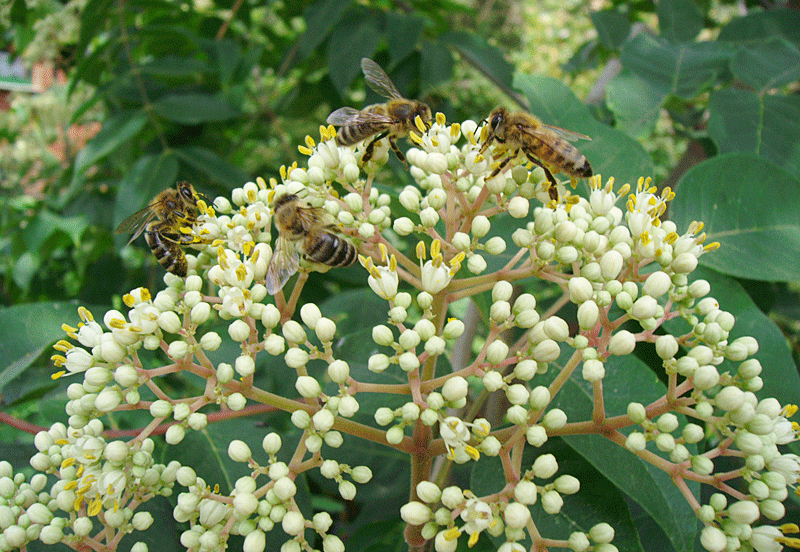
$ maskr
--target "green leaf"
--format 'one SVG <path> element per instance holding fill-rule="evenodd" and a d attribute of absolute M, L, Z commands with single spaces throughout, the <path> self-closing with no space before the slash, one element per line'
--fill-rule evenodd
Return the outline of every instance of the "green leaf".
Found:
<path fill-rule="evenodd" d="M 304 14 L 307 28 L 299 41 L 299 52 L 303 59 L 308 58 L 314 51 L 328 36 L 333 28 L 343 17 L 353 3 L 353 0 L 320 0 L 307 8 Z"/>
<path fill-rule="evenodd" d="M 622 49 L 621 60 L 624 67 L 644 80 L 650 83 L 653 88 L 660 90 L 662 94 L 671 94 L 686 100 L 690 100 L 708 88 L 727 73 L 727 64 L 736 51 L 731 45 L 712 42 L 688 43 L 673 43 L 664 38 L 652 36 L 646 33 L 640 33 L 625 43 Z"/>
<path fill-rule="evenodd" d="M 68 238 L 73 245 L 79 245 L 82 236 L 89 224 L 83 216 L 64 217 L 47 210 L 42 210 L 37 215 L 28 225 L 24 237 L 27 250 L 42 252 L 53 235 L 57 233 Z"/>
<path fill-rule="evenodd" d="M 691 552 L 697 528 L 696 517 L 690 506 L 672 482 L 670 476 L 621 447 L 598 435 L 564 436 L 565 442 L 619 489 L 642 507 L 666 534 L 676 551 Z M 663 396 L 666 390 L 655 374 L 633 354 L 623 357 L 609 357 L 606 364 L 606 376 L 603 380 L 604 405 L 607 416 L 623 415 L 631 401 L 647 404 Z M 590 420 L 594 402 L 591 385 L 580 377 L 577 371 L 554 398 L 552 405 L 565 411 L 570 421 Z M 694 495 L 699 497 L 699 484 L 687 482 Z"/>
<path fill-rule="evenodd" d="M 106 120 L 101 131 L 89 141 L 86 145 L 78 154 L 75 161 L 73 181 L 81 176 L 83 171 L 121 146 L 127 143 L 143 129 L 148 121 L 146 114 L 138 111 L 134 112 L 126 111 L 113 116 Z"/>
<path fill-rule="evenodd" d="M 662 90 L 653 87 L 650 82 L 627 70 L 623 70 L 612 78 L 607 87 L 607 94 L 606 99 L 608 108 L 614 113 L 616 121 L 616 127 L 630 135 L 638 138 L 642 138 L 650 135 L 654 128 L 663 104 L 667 97 Z"/>
<path fill-rule="evenodd" d="M 249 176 L 237 167 L 228 163 L 211 150 L 201 147 L 185 147 L 173 149 L 176 155 L 190 165 L 199 171 L 205 174 L 212 180 L 216 181 L 230 189 L 240 186 L 249 180 Z"/>
<path fill-rule="evenodd" d="M 454 64 L 451 52 L 437 43 L 430 42 L 426 41 L 421 52 L 421 77 L 422 83 L 421 88 L 423 92 L 432 88 L 441 82 L 451 79 Z"/>
<path fill-rule="evenodd" d="M 215 58 L 220 81 L 225 84 L 230 83 L 242 58 L 242 47 L 237 41 L 230 39 L 222 39 L 214 42 L 215 54 Z"/>
<path fill-rule="evenodd" d="M 29 289 L 32 281 L 41 267 L 42 261 L 41 256 L 31 251 L 26 251 L 14 262 L 11 275 L 15 285 L 27 292 Z"/>
<path fill-rule="evenodd" d="M 186 93 L 188 94 L 171 94 L 163 96 L 153 103 L 154 111 L 164 118 L 180 124 L 191 125 L 232 119 L 241 115 L 240 111 L 229 104 L 225 97 L 220 94 Z"/>
<path fill-rule="evenodd" d="M 617 9 L 611 8 L 603 10 L 591 12 L 590 17 L 597 31 L 600 43 L 606 48 L 612 50 L 618 50 L 630 34 L 631 24 L 627 17 Z"/>
<path fill-rule="evenodd" d="M 515 97 L 512 87 L 513 75 L 513 65 L 507 61 L 500 50 L 491 45 L 483 38 L 473 33 L 462 31 L 457 31 L 444 34 L 438 39 L 442 44 L 446 44 L 454 49 L 473 66 L 480 71 L 505 93 Z"/>
<path fill-rule="evenodd" d="M 207 73 L 211 71 L 211 67 L 204 61 L 195 57 L 169 55 L 151 59 L 139 66 L 139 69 L 142 73 L 158 77 L 181 78 L 191 77 L 194 78 L 200 73 Z"/>
<path fill-rule="evenodd" d="M 623 132 L 599 123 L 591 114 L 588 108 L 577 99 L 569 88 L 561 82 L 555 79 L 530 75 L 516 74 L 514 82 L 516 88 L 520 89 L 530 103 L 532 113 L 539 117 L 546 123 L 582 133 L 591 137 L 593 141 L 579 141 L 575 144 L 591 163 L 595 174 L 601 174 L 606 177 L 614 177 L 619 184 L 627 182 L 635 184 L 639 177 L 652 175 L 652 159 L 638 142 Z M 588 188 L 584 185 L 577 188 L 585 190 Z"/>
<path fill-rule="evenodd" d="M 793 160 L 800 142 L 800 127 L 796 123 L 800 118 L 800 96 L 782 96 L 760 95 L 755 92 L 739 89 L 723 89 L 713 92 L 709 100 L 709 119 L 708 128 L 709 134 L 721 153 L 732 152 L 746 152 L 759 154 L 790 170 L 795 170 L 795 176 L 800 177 Z"/>
<path fill-rule="evenodd" d="M 372 58 L 380 42 L 381 32 L 377 21 L 373 18 L 352 17 L 347 19 L 335 28 L 328 43 L 327 56 L 327 61 L 330 77 L 338 93 L 344 97 L 347 88 L 357 76 L 361 74 L 360 61 L 363 57 Z"/>
<path fill-rule="evenodd" d="M 709 159 L 695 166 L 683 176 L 677 186 L 678 194 L 671 206 L 671 218 L 680 229 L 685 229 L 692 220 L 704 221 L 708 243 L 718 242 L 722 245 L 718 251 L 700 256 L 700 263 L 722 273 L 743 278 L 766 281 L 797 281 L 800 270 L 800 180 L 764 158 L 745 154 L 726 154 Z"/>
<path fill-rule="evenodd" d="M 703 16 L 696 2 L 692 0 L 660 0 L 657 4 L 657 12 L 659 20 L 660 35 L 669 40 L 684 42 L 693 40 L 703 27 Z"/>
<path fill-rule="evenodd" d="M 146 206 L 151 199 L 159 192 L 175 185 L 178 172 L 178 160 L 172 152 L 163 152 L 157 155 L 147 155 L 138 160 L 120 181 L 114 212 L 114 229 L 125 219 Z M 127 241 L 129 237 L 119 238 Z"/>
<path fill-rule="evenodd" d="M 751 47 L 744 47 L 740 48 L 730 65 L 732 72 L 737 79 L 748 84 L 761 93 L 767 90 L 785 85 L 800 79 L 800 50 L 792 43 L 780 37 L 773 37 Z"/>
<path fill-rule="evenodd" d="M 64 331 L 60 328 L 65 322 L 76 328 L 80 320 L 77 313 L 78 302 L 44 302 L 19 305 L 0 309 L 0 325 L 5 328 L 14 330 L 0 333 L 0 392 L 35 361 L 51 344 L 64 337 Z"/>
<path fill-rule="evenodd" d="M 796 44 L 800 44 L 800 12 L 795 9 L 771 9 L 767 11 L 756 12 L 734 19 L 720 31 L 718 40 L 732 42 L 758 42 L 773 37 L 782 37 Z"/>
<path fill-rule="evenodd" d="M 425 19 L 421 16 L 413 13 L 409 14 L 392 11 L 386 13 L 386 31 L 388 42 L 388 51 L 391 62 L 391 66 L 394 67 L 415 51 L 419 44 L 424 28 Z M 421 53 L 425 54 L 425 48 L 423 48 Z"/>

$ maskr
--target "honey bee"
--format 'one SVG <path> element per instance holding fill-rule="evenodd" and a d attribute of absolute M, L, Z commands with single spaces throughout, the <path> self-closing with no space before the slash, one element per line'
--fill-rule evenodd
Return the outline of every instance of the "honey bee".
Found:
<path fill-rule="evenodd" d="M 295 194 L 285 194 L 275 200 L 273 220 L 278 231 L 278 236 L 275 248 L 267 270 L 266 279 L 266 287 L 268 292 L 273 295 L 283 288 L 286 282 L 299 268 L 298 242 L 302 241 L 301 248 L 305 259 L 333 267 L 346 267 L 352 265 L 357 257 L 357 248 L 344 238 L 335 233 L 336 225 L 326 222 L 329 216 L 323 209 L 307 206 Z"/>
<path fill-rule="evenodd" d="M 168 271 L 182 278 L 187 276 L 187 262 L 182 246 L 203 241 L 191 233 L 182 232 L 181 228 L 190 226 L 196 221 L 198 212 L 198 196 L 191 184 L 187 182 L 179 182 L 175 189 L 170 188 L 159 193 L 148 206 L 125 219 L 116 229 L 116 234 L 134 232 L 128 243 L 132 243 L 138 236 L 144 233 L 147 244 L 160 264 Z"/>
<path fill-rule="evenodd" d="M 551 199 L 558 201 L 557 183 L 552 172 L 562 172 L 570 176 L 573 182 L 578 178 L 587 178 L 592 176 L 593 172 L 589 162 L 569 141 L 580 139 L 591 140 L 591 138 L 579 133 L 542 123 L 539 119 L 529 113 L 521 112 L 512 113 L 502 107 L 497 107 L 490 114 L 488 120 L 488 134 L 480 150 L 481 155 L 494 140 L 505 146 L 507 155 L 491 174 L 490 178 L 495 177 L 521 150 L 532 163 L 543 168 L 547 179 L 550 184 L 548 193 Z"/>
<path fill-rule="evenodd" d="M 339 108 L 328 116 L 327 123 L 341 127 L 336 137 L 337 143 L 342 146 L 349 146 L 375 135 L 367 146 L 361 162 L 365 165 L 372 157 L 375 144 L 386 137 L 392 149 L 398 158 L 407 166 L 405 157 L 398 147 L 395 140 L 408 135 L 409 131 L 416 131 L 415 119 L 418 115 L 427 128 L 431 127 L 432 115 L 429 106 L 424 103 L 402 97 L 384 70 L 375 62 L 367 58 L 362 58 L 361 67 L 368 85 L 376 92 L 389 100 L 385 103 L 371 105 L 361 110 L 348 107 Z"/>

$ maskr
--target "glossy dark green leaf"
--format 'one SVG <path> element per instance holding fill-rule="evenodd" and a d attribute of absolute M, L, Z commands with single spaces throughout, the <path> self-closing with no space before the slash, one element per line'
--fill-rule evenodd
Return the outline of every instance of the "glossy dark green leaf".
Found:
<path fill-rule="evenodd" d="M 671 219 L 683 230 L 693 220 L 704 221 L 709 243 L 718 241 L 721 245 L 719 251 L 701 256 L 700 263 L 724 274 L 755 280 L 774 281 L 796 281 L 800 272 L 800 181 L 773 163 L 761 157 L 745 154 L 729 154 L 715 157 L 699 164 L 686 173 L 677 185 L 677 196 L 671 206 Z"/>
<path fill-rule="evenodd" d="M 731 45 L 712 42 L 686 43 L 675 43 L 661 37 L 656 37 L 643 32 L 624 43 L 620 59 L 624 67 L 649 83 L 664 94 L 671 94 L 687 100 L 691 99 L 708 88 L 726 74 L 728 62 L 736 51 Z"/>
<path fill-rule="evenodd" d="M 485 39 L 476 34 L 464 31 L 456 31 L 442 35 L 439 39 L 441 43 L 446 44 L 454 49 L 466 60 L 481 72 L 503 91 L 514 96 L 514 92 L 512 88 L 513 74 L 513 65 L 508 62 L 501 51 L 488 43 Z"/>
<path fill-rule="evenodd" d="M 328 36 L 331 30 L 343 17 L 353 3 L 353 0 L 319 0 L 307 8 L 304 14 L 306 25 L 306 29 L 299 41 L 299 52 L 303 59 L 309 57 L 313 52 Z"/>
<path fill-rule="evenodd" d="M 217 94 L 189 93 L 185 94 L 172 94 L 161 97 L 153 103 L 154 111 L 167 120 L 182 124 L 189 125 L 228 120 L 240 116 L 241 112 L 230 104 L 223 95 Z"/>
<path fill-rule="evenodd" d="M 614 113 L 617 128 L 632 136 L 642 138 L 650 135 L 659 116 L 663 104 L 667 97 L 662 90 L 653 87 L 650 82 L 627 70 L 623 70 L 612 78 L 608 84 L 606 94 L 607 107 Z"/>
<path fill-rule="evenodd" d="M 114 212 L 114 229 L 127 218 L 146 206 L 155 195 L 164 189 L 175 186 L 179 163 L 174 154 L 165 152 L 159 155 L 146 155 L 138 160 L 119 182 L 119 192 L 116 197 Z M 129 236 L 122 236 L 119 241 L 123 243 L 128 242 Z"/>
<path fill-rule="evenodd" d="M 692 0 L 660 0 L 657 4 L 657 11 L 659 22 L 660 36 L 675 41 L 690 41 L 694 39 L 703 27 L 703 16 L 696 2 Z"/>
<path fill-rule="evenodd" d="M 78 302 L 46 302 L 25 304 L 0 309 L 0 324 L 5 328 L 13 328 L 13 331 L 0 332 L 0 391 L 4 388 L 35 361 L 51 344 L 65 337 L 64 332 L 61 327 L 64 322 L 76 328 L 80 320 L 77 313 Z"/>
<path fill-rule="evenodd" d="M 639 177 L 652 175 L 652 162 L 650 157 L 638 142 L 623 132 L 599 123 L 591 114 L 588 108 L 578 100 L 567 86 L 555 79 L 530 75 L 517 74 L 513 83 L 525 96 L 531 105 L 530 111 L 546 123 L 581 133 L 591 137 L 591 141 L 579 140 L 573 144 L 587 157 L 591 164 L 595 174 L 601 174 L 605 178 L 614 177 L 618 183 L 636 183 Z M 578 190 L 586 190 L 585 183 L 578 186 Z"/>
<path fill-rule="evenodd" d="M 106 120 L 101 131 L 89 141 L 83 149 L 77 155 L 74 168 L 75 179 L 82 175 L 83 171 L 115 150 L 122 145 L 127 143 L 135 136 L 144 129 L 148 121 L 146 113 L 138 112 L 122 112 Z"/>
<path fill-rule="evenodd" d="M 249 176 L 236 166 L 232 165 L 220 157 L 214 152 L 206 148 L 200 147 L 187 147 L 174 149 L 175 154 L 181 159 L 199 171 L 205 174 L 212 180 L 230 189 L 241 186 L 249 180 Z"/>
<path fill-rule="evenodd" d="M 757 91 L 762 92 L 785 85 L 800 79 L 800 50 L 792 43 L 781 37 L 773 37 L 762 42 L 749 47 L 744 46 L 740 48 L 730 65 L 732 72 L 737 79 L 751 86 Z"/>
<path fill-rule="evenodd" d="M 626 15 L 614 8 L 591 12 L 590 17 L 597 31 L 599 40 L 603 47 L 613 50 L 619 49 L 630 33 L 631 24 Z"/>
<path fill-rule="evenodd" d="M 347 88 L 361 72 L 360 62 L 363 57 L 372 58 L 377 48 L 381 38 L 380 28 L 377 21 L 373 18 L 352 17 L 345 20 L 334 29 L 328 42 L 327 61 L 330 77 L 336 89 L 341 96 L 345 95 Z"/>
<path fill-rule="evenodd" d="M 215 58 L 220 81 L 225 84 L 229 84 L 242 58 L 242 46 L 236 41 L 231 39 L 215 40 Z"/>
<path fill-rule="evenodd" d="M 800 118 L 800 96 L 783 96 L 761 95 L 751 91 L 739 89 L 723 89 L 712 93 L 709 102 L 709 134 L 721 152 L 746 152 L 759 154 L 792 171 L 796 176 L 800 177 L 796 162 L 800 137 L 800 127 L 796 123 Z"/>
<path fill-rule="evenodd" d="M 743 17 L 735 18 L 720 31 L 718 41 L 741 42 L 756 42 L 773 37 L 782 37 L 796 44 L 800 44 L 800 11 L 790 8 L 782 9 L 778 8 L 765 11 L 751 13 Z"/>

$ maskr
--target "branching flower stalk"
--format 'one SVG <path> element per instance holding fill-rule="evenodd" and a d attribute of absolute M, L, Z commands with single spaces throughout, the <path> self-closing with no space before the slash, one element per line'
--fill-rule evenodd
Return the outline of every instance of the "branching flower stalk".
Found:
<path fill-rule="evenodd" d="M 711 297 L 708 282 L 689 279 L 701 255 L 714 250 L 697 222 L 684 230 L 661 218 L 674 194 L 668 189 L 658 195 L 646 178 L 631 186 L 592 177 L 587 198 L 559 185 L 560 202 L 551 201 L 543 172 L 515 159 L 496 177 L 488 179 L 503 151 L 492 148 L 480 155 L 480 129 L 473 120 L 449 125 L 440 113 L 429 131 L 422 124 L 407 157 L 415 184 L 400 191 L 397 200 L 409 216 L 397 216 L 397 204 L 373 184 L 390 153 L 384 140 L 364 168 L 359 165 L 364 146 L 337 147 L 332 128 L 321 127 L 319 144 L 309 136 L 300 151 L 309 157 L 306 167 L 282 167 L 279 179 L 253 181 L 202 208 L 193 232 L 204 241 L 189 257 L 189 277 L 165 276 L 166 288 L 154 295 L 142 287 L 123 297 L 127 312 L 109 311 L 99 321 L 83 307 L 78 327 L 66 325 L 53 362 L 75 382 L 68 387 L 67 422 L 36 435 L 35 475 L 29 483 L 6 464 L 0 465 L 0 550 L 23 549 L 30 540 L 65 544 L 77 550 L 114 550 L 124 534 L 147 529 L 154 520 L 136 509 L 154 496 L 177 494 L 173 518 L 187 525 L 180 542 L 191 551 L 224 550 L 231 535 L 242 535 L 246 552 L 261 552 L 273 530 L 284 536 L 281 552 L 345 550 L 326 512 L 310 516 L 298 506 L 296 478 L 312 469 L 334 482 L 342 499 L 349 500 L 373 477 L 369 466 L 348 466 L 330 458 L 329 450 L 370 440 L 409 455 L 412 479 L 408 502 L 400 510 L 410 551 L 454 552 L 460 540 L 473 547 L 481 538 L 493 538 L 501 552 L 531 550 L 615 551 L 613 527 L 604 522 L 561 539 L 543 533 L 531 516 L 532 507 L 557 516 L 566 500 L 579 500 L 582 481 L 562 469 L 556 455 L 540 450 L 554 436 L 595 435 L 669 474 L 703 525 L 701 543 L 711 552 L 733 549 L 772 552 L 800 542 L 784 535 L 797 527 L 770 525 L 784 517 L 783 503 L 800 475 L 800 459 L 778 448 L 797 439 L 796 408 L 756 396 L 762 385 L 757 341 L 750 337 L 729 338 L 736 320 Z M 365 286 L 386 304 L 385 322 L 370 328 L 374 351 L 359 362 L 374 374 L 402 375 L 404 383 L 366 381 L 339 353 L 336 322 L 300 298 L 310 272 L 329 268 L 303 262 L 297 278 L 271 300 L 264 284 L 274 241 L 271 204 L 286 192 L 323 211 L 358 248 Z M 277 433 L 264 431 L 260 450 L 254 451 L 241 439 L 231 439 L 226 453 L 249 469 L 228 494 L 178 461 L 158 465 L 153 457 L 154 437 L 166 424 L 166 445 L 178 448 L 188 432 L 204 430 L 210 422 L 243 415 L 256 406 L 285 412 L 303 435 L 291 446 Z M 645 404 L 630 402 L 625 413 L 608 412 L 605 378 L 644 342 L 653 346 L 669 379 L 664 396 Z M 448 372 L 445 361 L 457 339 L 466 339 L 464 322 L 453 315 L 455 301 L 489 292 L 488 331 L 475 337 L 474 358 Z M 485 456 L 499 457 L 505 484 L 483 495 L 451 483 L 450 476 L 461 463 L 485 462 Z M 130 441 L 105 439 L 103 416 L 144 411 L 152 418 Z M 286 397 L 256 385 L 254 376 L 271 356 L 282 365 L 281 378 L 294 377 L 298 397 Z M 582 385 L 593 403 L 587 418 L 571 419 L 559 405 L 568 385 Z M 165 378 L 180 371 L 200 383 L 197 394 L 179 397 Z M 403 405 L 360 412 L 362 399 L 376 393 L 401 396 Z M 550 282 L 559 293 L 543 306 L 525 287 L 533 279 Z M 716 489 L 707 505 L 700 502 L 687 483 L 696 482 Z M 740 457 L 739 468 L 716 472 L 715 457 Z M 220 362 L 211 360 L 227 339 L 239 353 Z M 694 444 L 714 435 L 716 446 L 700 454 Z M 484 407 L 490 397 L 503 407 L 500 416 L 488 414 Z M 325 390 L 310 364 L 325 365 Z"/>

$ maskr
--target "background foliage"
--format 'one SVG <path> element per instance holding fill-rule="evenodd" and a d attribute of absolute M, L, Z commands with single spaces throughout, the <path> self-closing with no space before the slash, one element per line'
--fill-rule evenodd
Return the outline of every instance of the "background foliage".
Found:
<path fill-rule="evenodd" d="M 66 383 L 51 383 L 49 349 L 64 321 L 75 325 L 77 301 L 101 312 L 134 286 L 158 287 L 162 271 L 143 244 L 123 249 L 126 237 L 112 234 L 118 223 L 176 180 L 189 180 L 209 196 L 221 194 L 259 175 L 270 177 L 301 157 L 296 148 L 336 107 L 380 101 L 362 82 L 358 60 L 368 56 L 384 66 L 403 95 L 420 98 L 452 120 L 482 119 L 497 103 L 530 110 L 546 122 L 591 135 L 594 141 L 579 145 L 598 172 L 626 183 L 653 173 L 657 185 L 678 188 L 670 216 L 681 229 L 694 220 L 704 220 L 710 241 L 722 243 L 720 251 L 702 257 L 703 271 L 723 308 L 737 315 L 737 328 L 759 338 L 766 393 L 785 403 L 797 400 L 800 323 L 797 289 L 800 254 L 800 11 L 787 7 L 667 0 L 658 2 L 544 3 L 539 5 L 423 0 L 402 3 L 325 0 L 296 2 L 115 0 L 15 0 L 0 7 L 1 44 L 33 61 L 50 60 L 68 79 L 39 97 L 16 97 L 0 128 L 2 195 L 0 200 L 1 296 L 0 379 L 6 422 L 25 430 L 25 424 L 48 425 L 63 414 Z M 631 475 L 647 468 L 597 454 L 590 439 L 565 439 L 552 446 L 569 448 L 575 471 L 597 483 L 595 499 L 617 496 L 618 546 L 626 550 L 649 550 L 668 541 L 674 550 L 695 550 L 694 514 L 674 506 L 669 482 L 657 483 L 660 496 Z M 374 484 L 353 503 L 341 503 L 324 480 L 307 480 L 308 508 L 337 513 L 349 546 L 359 550 L 402 549 L 402 526 L 380 520 L 386 508 L 397 509 L 407 498 L 407 465 L 376 444 L 364 450 L 341 452 L 372 458 Z M 339 356 L 367 375 L 361 341 L 373 323 L 359 268 L 314 275 L 318 285 L 306 286 L 304 301 L 316 301 L 344 332 Z M 232 481 L 236 476 L 232 463 L 214 453 L 220 435 L 246 435 L 253 422 L 233 421 L 197 436 L 185 454 L 207 454 L 207 480 Z M 617 387 L 661 393 L 657 363 L 652 358 L 630 358 Z M 8 426 L 2 430 L 2 456 L 22 467 L 30 455 L 32 437 Z M 589 494 L 561 514 L 587 529 L 594 522 L 599 505 Z M 410 180 L 393 158 L 380 186 L 394 196 Z M 494 490 L 503 473 L 458 473 L 476 492 Z M 101 129 L 80 149 L 66 129 L 99 121 Z M 582 408 L 585 392 L 577 381 L 562 408 Z M 265 416 L 260 422 L 284 431 L 291 441 L 293 429 L 285 418 Z M 475 336 L 480 336 L 488 315 L 477 300 Z M 546 303 L 549 290 L 533 281 L 527 290 Z M 261 373 L 279 391 L 285 384 L 267 366 Z M 60 143 L 60 155 L 47 147 Z M 622 393 L 621 408 L 632 398 Z"/>

